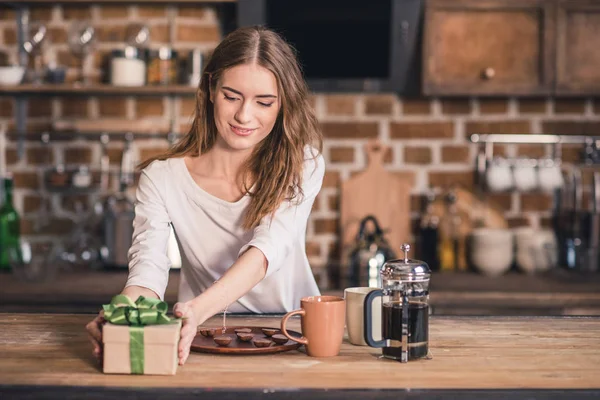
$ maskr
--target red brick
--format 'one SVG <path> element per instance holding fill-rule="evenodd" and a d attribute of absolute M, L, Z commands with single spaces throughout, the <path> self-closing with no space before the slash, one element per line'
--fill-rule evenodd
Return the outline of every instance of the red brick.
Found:
<path fill-rule="evenodd" d="M 90 148 L 82 147 L 77 147 L 75 148 L 69 148 L 65 150 L 65 154 L 64 159 L 66 164 L 90 164 L 92 160 L 92 153 Z"/>
<path fill-rule="evenodd" d="M 530 193 L 532 194 L 525 193 L 521 193 L 521 211 L 525 212 L 530 211 L 547 211 L 551 209 L 552 205 L 552 197 L 550 194 L 538 193 Z"/>
<path fill-rule="evenodd" d="M 34 117 L 48 117 L 52 116 L 52 99 L 48 97 L 40 97 L 36 98 L 29 98 L 28 105 L 28 112 L 29 116 Z"/>
<path fill-rule="evenodd" d="M 15 164 L 19 161 L 17 151 L 13 149 L 7 149 L 6 152 L 6 161 L 8 166 L 11 166 Z"/>
<path fill-rule="evenodd" d="M 14 172 L 13 174 L 14 184 L 16 188 L 20 188 L 37 189 L 39 188 L 39 179 L 37 173 L 33 172 Z"/>
<path fill-rule="evenodd" d="M 38 6 L 34 7 L 32 7 L 30 13 L 30 21 L 37 21 L 35 22 L 45 21 L 43 22 L 50 21 L 52 18 L 52 7 Z"/>
<path fill-rule="evenodd" d="M 505 114 L 508 110 L 508 101 L 505 99 L 479 99 L 479 106 L 481 114 Z"/>
<path fill-rule="evenodd" d="M 531 127 L 529 121 L 518 120 L 516 121 L 488 122 L 478 122 L 474 121 L 466 123 L 466 132 L 468 135 L 477 133 L 490 134 L 524 134 L 531 133 Z"/>
<path fill-rule="evenodd" d="M 563 144 L 561 151 L 561 161 L 568 163 L 577 163 L 581 161 L 582 157 L 581 153 L 582 147 L 581 145 L 569 144 Z"/>
<path fill-rule="evenodd" d="M 68 38 L 66 29 L 61 27 L 51 27 L 53 28 L 48 28 L 48 39 L 54 44 L 58 44 L 67 43 Z"/>
<path fill-rule="evenodd" d="M 103 26 L 100 26 L 98 30 L 98 37 L 101 42 L 110 42 L 114 43 L 121 42 L 125 41 L 126 37 L 126 26 L 122 25 L 107 25 Z"/>
<path fill-rule="evenodd" d="M 517 155 L 522 157 L 537 158 L 541 158 L 545 157 L 546 153 L 545 146 L 537 144 L 519 144 L 517 147 Z"/>
<path fill-rule="evenodd" d="M 0 6 L 0 20 L 15 21 L 16 19 L 16 11 L 11 7 L 4 6 Z"/>
<path fill-rule="evenodd" d="M 15 45 L 17 42 L 17 36 L 15 28 L 11 27 L 6 27 L 5 29 L 4 27 L 4 32 L 3 37 L 4 35 L 4 41 L 6 45 Z"/>
<path fill-rule="evenodd" d="M 428 173 L 429 179 L 429 186 L 444 188 L 448 188 L 454 185 L 458 185 L 467 189 L 473 189 L 474 172 L 443 172 L 441 171 L 437 172 L 433 171 Z"/>
<path fill-rule="evenodd" d="M 327 201 L 328 209 L 331 211 L 339 211 L 340 207 L 340 196 L 338 195 L 329 195 Z"/>
<path fill-rule="evenodd" d="M 98 100 L 99 112 L 101 116 L 121 117 L 125 117 L 127 112 L 126 107 L 127 102 L 125 98 L 121 96 L 115 97 L 99 97 Z"/>
<path fill-rule="evenodd" d="M 488 201 L 490 205 L 503 211 L 510 211 L 512 207 L 512 195 L 509 193 L 490 193 L 487 197 Z"/>
<path fill-rule="evenodd" d="M 101 17 L 103 20 L 122 19 L 128 19 L 128 7 L 124 5 L 123 6 L 103 5 L 100 8 L 101 13 Z"/>
<path fill-rule="evenodd" d="M 469 114 L 471 111 L 471 105 L 469 100 L 463 99 L 445 99 L 441 101 L 441 105 L 442 113 L 455 115 L 462 114 Z"/>
<path fill-rule="evenodd" d="M 140 161 L 143 161 L 156 156 L 164 154 L 168 149 L 168 145 L 164 145 L 166 146 L 158 147 L 146 148 L 140 149 Z"/>
<path fill-rule="evenodd" d="M 600 130 L 600 122 L 596 121 L 547 121 L 542 123 L 543 133 L 548 134 L 573 135 L 597 135 Z"/>
<path fill-rule="evenodd" d="M 332 147 L 330 150 L 330 161 L 334 163 L 353 163 L 355 159 L 355 149 L 352 147 Z"/>
<path fill-rule="evenodd" d="M 176 29 L 176 40 L 180 42 L 189 42 L 193 43 L 210 42 L 216 42 L 220 41 L 221 37 L 217 26 L 203 26 L 186 24 L 184 25 L 178 23 Z"/>
<path fill-rule="evenodd" d="M 65 117 L 87 117 L 88 113 L 88 102 L 86 97 L 63 97 L 62 100 L 62 115 Z"/>
<path fill-rule="evenodd" d="M 327 171 L 324 176 L 323 185 L 321 186 L 326 187 L 338 187 L 340 184 L 340 176 L 339 172 L 335 171 Z"/>
<path fill-rule="evenodd" d="M 469 146 L 450 145 L 446 145 L 442 147 L 441 151 L 442 163 L 466 163 L 471 161 L 470 157 Z"/>
<path fill-rule="evenodd" d="M 325 103 L 326 113 L 329 115 L 355 115 L 355 105 L 358 99 L 356 96 L 350 95 L 327 95 L 325 98 Z"/>
<path fill-rule="evenodd" d="M 8 97 L 0 97 L 0 117 L 12 117 L 13 115 L 13 99 Z"/>
<path fill-rule="evenodd" d="M 404 160 L 406 164 L 420 164 L 422 165 L 431 163 L 432 159 L 431 149 L 428 147 L 405 147 L 404 152 Z"/>
<path fill-rule="evenodd" d="M 585 109 L 585 99 L 555 99 L 554 104 L 554 112 L 558 114 L 565 113 L 573 113 L 580 114 L 584 113 Z"/>
<path fill-rule="evenodd" d="M 109 157 L 109 164 L 114 165 L 120 165 L 120 164 L 122 160 L 122 155 L 123 149 L 121 148 L 117 148 L 111 147 L 107 149 L 107 153 Z"/>
<path fill-rule="evenodd" d="M 166 16 L 166 9 L 164 5 L 138 5 L 138 15 L 143 18 L 162 17 Z"/>
<path fill-rule="evenodd" d="M 529 114 L 533 113 L 542 114 L 546 112 L 547 102 L 546 98 L 524 98 L 518 100 L 518 106 L 519 112 L 525 114 Z"/>
<path fill-rule="evenodd" d="M 323 133 L 326 138 L 353 138 L 357 139 L 368 138 L 376 138 L 378 135 L 378 124 L 374 122 L 326 122 L 321 124 L 321 126 Z"/>
<path fill-rule="evenodd" d="M 25 195 L 23 201 L 23 209 L 24 213 L 28 213 L 37 212 L 40 208 L 42 204 L 42 200 L 43 201 L 41 197 L 36 195 Z"/>
<path fill-rule="evenodd" d="M 196 5 L 192 6 L 184 5 L 180 5 L 178 8 L 178 16 L 185 17 L 191 17 L 199 19 L 203 19 L 205 17 L 206 13 L 206 8 L 201 6 Z"/>
<path fill-rule="evenodd" d="M 515 216 L 517 217 L 508 217 L 506 218 L 508 223 L 509 228 L 513 228 L 524 227 L 529 226 L 529 219 L 525 217 L 519 216 Z"/>
<path fill-rule="evenodd" d="M 28 164 L 35 165 L 46 165 L 54 163 L 54 159 L 53 152 L 51 148 L 41 147 L 35 147 L 31 148 L 26 148 L 26 156 Z"/>
<path fill-rule="evenodd" d="M 168 25 L 156 25 L 150 27 L 150 33 L 151 37 L 154 42 L 165 43 L 169 43 L 171 39 L 170 30 Z"/>
<path fill-rule="evenodd" d="M 325 233 L 334 234 L 338 233 L 338 219 L 315 219 L 314 224 L 316 234 L 327 234 Z"/>
<path fill-rule="evenodd" d="M 91 19 L 91 10 L 89 7 L 73 6 L 69 6 L 67 7 L 63 7 L 63 18 L 65 19 L 84 20 Z"/>
<path fill-rule="evenodd" d="M 440 139 L 447 138 L 454 138 L 454 126 L 452 122 L 400 123 L 395 122 L 390 124 L 390 137 L 393 139 L 404 139 L 421 138 L 425 139 L 440 138 Z"/>
<path fill-rule="evenodd" d="M 138 118 L 142 117 L 155 116 L 163 116 L 164 110 L 163 102 L 162 98 L 138 98 L 136 102 L 136 114 Z"/>
<path fill-rule="evenodd" d="M 431 110 L 431 104 L 430 100 L 426 99 L 403 99 L 402 106 L 403 114 L 410 115 L 417 114 L 426 115 L 430 114 Z"/>
<path fill-rule="evenodd" d="M 306 244 L 306 255 L 309 257 L 319 257 L 321 254 L 321 247 L 319 243 L 317 242 L 311 241 L 307 241 Z"/>
<path fill-rule="evenodd" d="M 65 218 L 51 218 L 48 224 L 42 227 L 39 232 L 33 231 L 33 224 L 25 222 L 25 227 L 22 223 L 22 230 L 27 230 L 22 234 L 33 234 L 37 233 L 42 234 L 63 235 L 67 234 L 71 232 L 74 226 L 74 222 L 72 220 Z"/>
<path fill-rule="evenodd" d="M 394 105 L 397 100 L 395 96 L 389 95 L 382 95 L 378 96 L 368 96 L 365 100 L 365 113 L 368 115 L 389 115 L 393 114 L 393 109 Z"/>
<path fill-rule="evenodd" d="M 196 109 L 196 105 L 197 103 L 195 98 L 185 97 L 181 97 L 180 100 L 180 115 L 192 118 L 195 114 Z"/>

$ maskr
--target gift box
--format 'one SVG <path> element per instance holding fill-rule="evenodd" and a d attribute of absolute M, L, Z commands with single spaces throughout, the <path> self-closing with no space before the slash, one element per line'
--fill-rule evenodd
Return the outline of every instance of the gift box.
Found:
<path fill-rule="evenodd" d="M 166 303 L 157 299 L 145 298 L 141 296 L 134 302 L 126 296 L 120 295 L 114 297 L 110 304 L 104 306 L 104 318 L 108 321 L 103 327 L 103 372 L 109 374 L 138 374 L 161 375 L 175 375 L 178 364 L 178 344 L 180 336 L 181 319 L 169 318 L 166 314 L 168 307 Z"/>

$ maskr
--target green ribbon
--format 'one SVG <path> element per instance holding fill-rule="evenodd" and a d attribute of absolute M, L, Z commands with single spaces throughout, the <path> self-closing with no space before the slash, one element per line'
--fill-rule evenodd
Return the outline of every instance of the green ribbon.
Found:
<path fill-rule="evenodd" d="M 167 316 L 168 304 L 165 302 L 155 298 L 146 298 L 140 295 L 134 303 L 128 296 L 122 295 L 118 295 L 113 297 L 110 304 L 103 305 L 104 315 L 104 319 L 108 322 L 118 325 L 129 325 L 130 341 L 130 365 L 132 374 L 144 374 L 144 326 L 149 325 L 176 324 L 178 321 Z"/>

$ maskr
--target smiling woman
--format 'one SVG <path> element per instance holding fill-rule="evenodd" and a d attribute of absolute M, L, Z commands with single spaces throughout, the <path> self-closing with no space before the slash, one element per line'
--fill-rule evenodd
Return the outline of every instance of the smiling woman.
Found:
<path fill-rule="evenodd" d="M 263 313 L 284 313 L 299 307 L 301 297 L 320 295 L 305 252 L 306 226 L 313 203 L 321 188 L 325 167 L 321 154 L 322 140 L 312 108 L 308 102 L 308 91 L 293 50 L 278 34 L 261 27 L 240 28 L 226 37 L 216 48 L 203 73 L 197 93 L 196 112 L 191 131 L 166 153 L 141 163 L 142 170 L 136 197 L 133 244 L 129 252 L 129 277 L 122 293 L 135 299 L 140 295 L 163 298 L 170 266 L 166 251 L 171 225 L 174 230 L 182 257 L 181 281 L 174 315 L 184 318 L 179 347 L 180 364 L 185 362 L 198 325 L 220 311 Z M 104 319 L 100 315 L 87 325 L 96 355 L 101 355 L 101 325 Z"/>

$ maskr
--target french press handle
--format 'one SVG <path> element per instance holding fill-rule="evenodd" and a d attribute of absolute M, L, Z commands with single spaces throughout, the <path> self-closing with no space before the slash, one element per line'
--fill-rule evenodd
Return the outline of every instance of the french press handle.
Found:
<path fill-rule="evenodd" d="M 382 340 L 375 340 L 373 337 L 373 326 L 372 322 L 373 316 L 373 303 L 375 299 L 384 295 L 382 289 L 370 291 L 365 297 L 364 304 L 364 339 L 367 344 L 371 347 L 380 348 L 386 346 L 387 342 L 386 338 L 382 338 Z"/>

